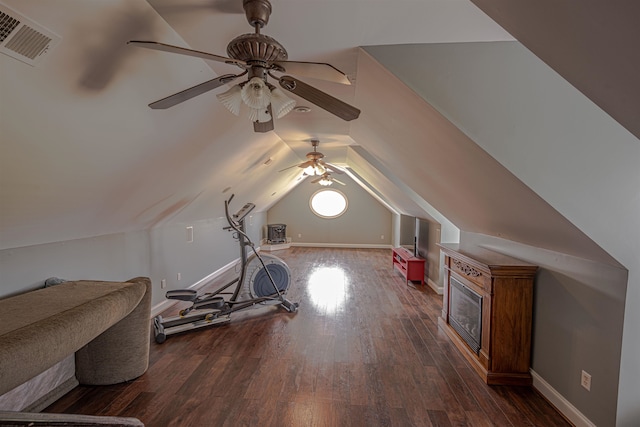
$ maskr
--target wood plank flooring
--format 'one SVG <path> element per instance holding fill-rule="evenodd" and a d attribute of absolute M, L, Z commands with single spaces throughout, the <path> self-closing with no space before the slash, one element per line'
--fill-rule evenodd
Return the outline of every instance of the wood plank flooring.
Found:
<path fill-rule="evenodd" d="M 96 387 L 79 386 L 44 411 L 134 417 L 150 426 L 486 426 L 570 426 L 568 422 L 531 387 L 486 386 L 437 325 L 443 299 L 427 286 L 406 284 L 403 278 L 392 269 L 391 251 L 380 249 L 336 249 L 295 247 L 273 253 L 289 264 L 293 276 L 288 298 L 300 303 L 299 311 L 292 314 L 271 305 L 234 314 L 230 323 L 168 337 L 164 344 L 156 344 L 152 339 L 149 370 L 140 378 L 125 384 Z"/>

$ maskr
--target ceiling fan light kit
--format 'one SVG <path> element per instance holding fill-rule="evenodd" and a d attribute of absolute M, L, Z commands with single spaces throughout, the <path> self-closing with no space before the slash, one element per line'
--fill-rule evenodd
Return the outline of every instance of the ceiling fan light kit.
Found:
<path fill-rule="evenodd" d="M 344 185 L 344 184 L 332 178 L 329 172 L 334 172 L 340 174 L 344 173 L 340 168 L 323 160 L 324 154 L 316 150 L 319 144 L 319 139 L 311 139 L 310 141 L 314 150 L 306 154 L 307 161 L 280 170 L 280 172 L 295 167 L 303 168 L 303 177 L 310 176 L 316 176 L 320 177 L 312 181 L 313 184 L 322 181 L 321 185 L 330 185 L 333 180 Z"/>
<path fill-rule="evenodd" d="M 249 120 L 255 123 L 268 123 L 272 121 L 271 113 L 268 107 L 261 109 L 256 109 L 250 108 L 248 115 Z"/>
<path fill-rule="evenodd" d="M 346 184 L 332 177 L 330 173 L 329 172 L 325 172 L 322 176 L 311 181 L 312 184 L 317 183 L 323 186 L 328 186 L 332 185 L 333 182 L 337 182 L 337 183 L 342 185 L 346 185 Z"/>
<path fill-rule="evenodd" d="M 280 88 L 274 87 L 271 91 L 271 104 L 272 110 L 276 118 L 280 119 L 293 110 L 296 105 L 296 101 L 288 97 Z"/>
<path fill-rule="evenodd" d="M 264 80 L 258 77 L 254 77 L 249 80 L 250 81 L 241 88 L 241 98 L 247 106 L 253 109 L 264 109 L 271 103 L 271 93 L 268 89 Z"/>
<path fill-rule="evenodd" d="M 243 7 L 248 22 L 255 29 L 254 33 L 241 35 L 233 39 L 227 46 L 228 57 L 151 41 L 129 41 L 128 44 L 155 50 L 191 56 L 238 66 L 244 71 L 236 75 L 230 74 L 224 75 L 149 104 L 150 108 L 161 109 L 168 108 L 233 81 L 246 74 L 249 79 L 216 96 L 220 102 L 235 115 L 240 115 L 243 102 L 249 109 L 249 118 L 254 122 L 254 132 L 265 132 L 273 130 L 273 116 L 281 118 L 295 108 L 296 102 L 266 80 L 269 76 L 277 80 L 282 88 L 312 103 L 346 121 L 353 120 L 359 116 L 360 110 L 309 85 L 293 77 L 286 75 L 276 77 L 270 72 L 289 73 L 344 84 L 350 84 L 346 75 L 328 63 L 289 61 L 287 52 L 281 44 L 271 37 L 260 33 L 260 29 L 267 25 L 272 9 L 271 4 L 268 0 L 243 0 Z"/>
<path fill-rule="evenodd" d="M 323 177 L 317 182 L 321 185 L 324 186 L 328 186 L 332 184 L 332 180 L 327 177 Z"/>
<path fill-rule="evenodd" d="M 225 92 L 216 95 L 217 99 L 232 113 L 238 117 L 240 113 L 240 109 L 242 102 L 242 97 L 241 92 L 242 88 L 238 85 L 234 85 L 232 88 Z"/>
<path fill-rule="evenodd" d="M 322 175 L 326 172 L 326 168 L 321 164 L 316 162 L 306 167 L 305 166 L 304 173 L 307 175 L 311 176 L 318 175 L 318 176 Z"/>

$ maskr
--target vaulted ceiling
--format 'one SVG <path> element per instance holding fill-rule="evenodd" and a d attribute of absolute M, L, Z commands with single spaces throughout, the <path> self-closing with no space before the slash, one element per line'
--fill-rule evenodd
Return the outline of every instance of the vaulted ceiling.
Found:
<path fill-rule="evenodd" d="M 369 55 L 359 46 L 508 41 L 514 38 L 468 0 L 346 0 L 340 1 L 274 0 L 270 21 L 262 31 L 284 45 L 291 60 L 330 63 L 348 75 L 351 86 L 308 78 L 305 82 L 363 110 L 359 119 L 348 123 L 296 96 L 297 104 L 312 107 L 309 113 L 292 112 L 275 122 L 274 132 L 255 133 L 249 120 L 231 115 L 214 96 L 225 89 L 214 90 L 166 110 L 151 110 L 146 104 L 220 75 L 238 71 L 233 66 L 182 55 L 143 49 L 125 44 L 129 40 L 151 40 L 226 56 L 227 43 L 240 34 L 253 32 L 241 9 L 242 0 L 113 0 L 106 2 L 74 0 L 2 0 L 3 4 L 62 37 L 61 42 L 35 67 L 0 54 L 0 120 L 2 140 L 0 203 L 0 249 L 135 230 L 166 224 L 221 216 L 222 202 L 232 191 L 242 202 L 251 201 L 264 211 L 301 181 L 298 167 L 278 172 L 305 159 L 312 138 L 317 138 L 328 161 L 351 168 L 400 212 L 428 216 L 431 206 L 463 229 L 508 237 L 572 252 L 562 242 L 568 239 L 597 252 L 595 245 L 568 221 Z M 451 172 L 448 155 L 474 167 L 473 188 L 466 194 Z M 467 205 L 485 206 L 482 200 L 495 201 L 490 210 L 469 212 Z M 553 237 L 552 243 L 540 241 L 540 230 Z M 522 231 L 522 221 L 533 221 L 532 228 Z M 397 190 L 405 187 L 414 191 L 410 197 Z M 430 144 L 424 144 L 424 135 L 432 136 Z M 451 198 L 451 185 L 459 192 Z M 489 11 L 492 5 L 477 1 Z M 518 29 L 517 17 L 509 20 Z"/>

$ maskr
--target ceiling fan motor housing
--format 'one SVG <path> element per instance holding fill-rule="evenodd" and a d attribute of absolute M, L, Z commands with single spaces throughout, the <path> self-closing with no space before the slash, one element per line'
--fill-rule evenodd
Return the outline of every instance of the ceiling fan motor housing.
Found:
<path fill-rule="evenodd" d="M 244 34 L 237 37 L 230 42 L 227 47 L 227 53 L 229 57 L 250 63 L 255 62 L 263 62 L 265 67 L 269 63 L 276 61 L 282 61 L 287 60 L 288 55 L 284 47 L 276 40 L 266 35 L 256 33 L 254 34 Z"/>

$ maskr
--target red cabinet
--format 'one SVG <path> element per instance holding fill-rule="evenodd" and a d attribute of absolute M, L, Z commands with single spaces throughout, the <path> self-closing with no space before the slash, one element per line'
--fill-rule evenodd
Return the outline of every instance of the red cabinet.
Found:
<path fill-rule="evenodd" d="M 416 257 L 408 250 L 402 247 L 393 249 L 393 267 L 399 271 L 405 278 L 407 283 L 410 281 L 420 281 L 420 284 L 424 284 L 425 266 L 425 259 L 420 257 Z"/>

